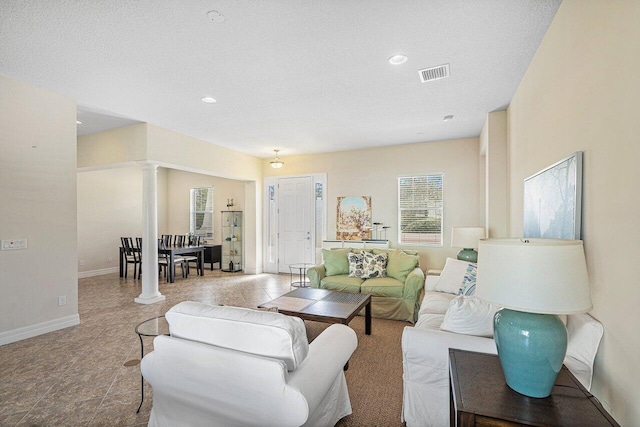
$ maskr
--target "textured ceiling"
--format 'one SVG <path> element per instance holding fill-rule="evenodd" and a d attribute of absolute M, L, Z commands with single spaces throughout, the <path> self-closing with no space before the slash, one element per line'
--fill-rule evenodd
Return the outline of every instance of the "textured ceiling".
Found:
<path fill-rule="evenodd" d="M 0 3 L 0 73 L 77 99 L 80 113 L 97 121 L 108 111 L 100 130 L 140 120 L 261 157 L 270 157 L 278 147 L 282 156 L 478 136 L 487 113 L 507 107 L 559 5 L 561 0 L 368 0 L 291 0 L 287 1 L 233 0 L 140 0 L 136 1 L 4 0 Z M 418 69 L 450 63 L 451 78 L 421 84 Z M 399 52 L 408 56 L 407 63 L 391 66 L 386 59 Z M 220 24 L 206 17 L 209 10 L 217 10 L 226 18 Z M 216 104 L 204 104 L 199 100 L 206 95 L 218 99 Z M 445 115 L 454 115 L 451 121 L 442 121 Z"/>

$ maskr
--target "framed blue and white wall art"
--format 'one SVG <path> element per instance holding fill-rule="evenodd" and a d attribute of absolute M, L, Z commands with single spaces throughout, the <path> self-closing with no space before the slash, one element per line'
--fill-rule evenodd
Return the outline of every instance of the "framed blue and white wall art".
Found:
<path fill-rule="evenodd" d="M 525 179 L 524 184 L 524 237 L 540 238 L 581 239 L 581 210 L 582 182 L 582 152 L 576 152 L 566 158 Z"/>

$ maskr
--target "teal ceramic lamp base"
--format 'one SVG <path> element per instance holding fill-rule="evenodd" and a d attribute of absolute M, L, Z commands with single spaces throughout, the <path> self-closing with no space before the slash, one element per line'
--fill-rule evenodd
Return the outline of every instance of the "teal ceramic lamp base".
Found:
<path fill-rule="evenodd" d="M 457 259 L 460 260 L 477 263 L 478 252 L 476 250 L 469 248 L 465 248 L 461 250 L 460 250 L 457 255 Z"/>
<path fill-rule="evenodd" d="M 507 384 L 514 390 L 523 395 L 538 398 L 543 398 L 550 395 L 566 354 L 567 342 L 567 332 L 565 326 L 556 315 L 529 313 L 506 309 L 501 309 L 496 314 L 494 320 L 494 337 L 499 357 Z"/>

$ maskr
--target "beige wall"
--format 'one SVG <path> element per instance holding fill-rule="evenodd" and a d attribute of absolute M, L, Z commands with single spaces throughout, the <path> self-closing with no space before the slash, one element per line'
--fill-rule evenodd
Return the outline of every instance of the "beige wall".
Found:
<path fill-rule="evenodd" d="M 189 197 L 191 188 L 206 187 L 214 187 L 214 215 L 213 219 L 214 233 L 214 238 L 206 241 L 216 244 L 221 244 L 221 211 L 226 209 L 227 199 L 234 198 L 234 205 L 233 210 L 245 211 L 244 201 L 245 183 L 241 181 L 227 179 L 175 170 L 168 170 L 168 188 L 169 200 L 167 204 L 168 212 L 168 232 L 172 234 L 185 234 L 189 232 L 189 210 L 190 202 Z"/>
<path fill-rule="evenodd" d="M 481 168 L 485 174 L 481 178 L 485 181 L 481 185 L 483 193 L 480 198 L 484 206 L 483 224 L 489 238 L 508 237 L 508 193 L 507 148 L 507 111 L 501 111 L 488 113 L 480 138 L 481 154 L 480 159 L 485 162 Z"/>
<path fill-rule="evenodd" d="M 397 197 L 397 176 L 444 172 L 444 247 L 413 247 L 421 253 L 421 268 L 442 268 L 447 256 L 455 257 L 458 250 L 450 247 L 452 226 L 467 225 L 479 225 L 478 204 L 478 161 L 479 151 L 477 138 L 460 140 L 443 141 L 370 149 L 301 156 L 284 157 L 285 166 L 277 170 L 270 167 L 268 159 L 263 161 L 264 176 L 284 176 L 320 173 L 327 173 L 328 205 L 327 239 L 336 239 L 336 218 L 337 196 L 367 195 L 372 197 L 372 220 L 392 227 L 387 233 L 392 246 L 397 248 L 398 234 Z"/>
<path fill-rule="evenodd" d="M 103 166 L 144 160 L 146 158 L 147 146 L 147 124 L 143 123 L 78 137 L 78 152 L 77 154 L 78 160 L 77 164 L 78 168 Z"/>
<path fill-rule="evenodd" d="M 77 223 L 78 237 L 78 270 L 81 276 L 87 272 L 99 272 L 106 269 L 113 269 L 118 266 L 118 251 L 121 236 L 140 237 L 142 234 L 142 169 L 136 166 L 132 167 L 93 171 L 78 173 L 78 219 Z"/>
<path fill-rule="evenodd" d="M 517 91 L 509 109 L 510 210 L 511 234 L 515 236 L 522 234 L 523 200 L 523 179 L 576 151 L 584 151 L 583 204 L 583 236 L 589 271 L 594 316 L 603 323 L 606 332 L 596 359 L 592 391 L 612 412 L 617 421 L 626 426 L 640 425 L 640 366 L 637 362 L 640 353 L 638 279 L 640 272 L 635 256 L 640 252 L 640 229 L 637 225 L 640 211 L 636 188 L 640 182 L 640 154 L 638 108 L 640 95 L 640 2 L 633 0 L 600 1 L 596 0 L 564 0 L 535 57 Z"/>
<path fill-rule="evenodd" d="M 0 239 L 28 239 L 28 250 L 0 251 L 0 345 L 78 323 L 76 221 L 76 104 L 74 100 L 0 75 L 0 158 L 3 164 L 0 170 Z M 66 305 L 58 306 L 58 296 L 66 296 Z"/>

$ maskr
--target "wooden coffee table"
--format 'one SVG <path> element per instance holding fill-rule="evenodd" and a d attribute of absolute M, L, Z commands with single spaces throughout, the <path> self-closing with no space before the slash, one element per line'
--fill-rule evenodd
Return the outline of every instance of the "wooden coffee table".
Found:
<path fill-rule="evenodd" d="M 261 304 L 259 308 L 266 308 L 277 307 L 279 312 L 288 315 L 300 317 L 304 320 L 317 321 L 327 323 L 341 323 L 346 325 L 365 307 L 365 334 L 371 335 L 371 298 L 369 294 L 341 292 L 314 288 L 298 288 L 267 303 Z"/>

